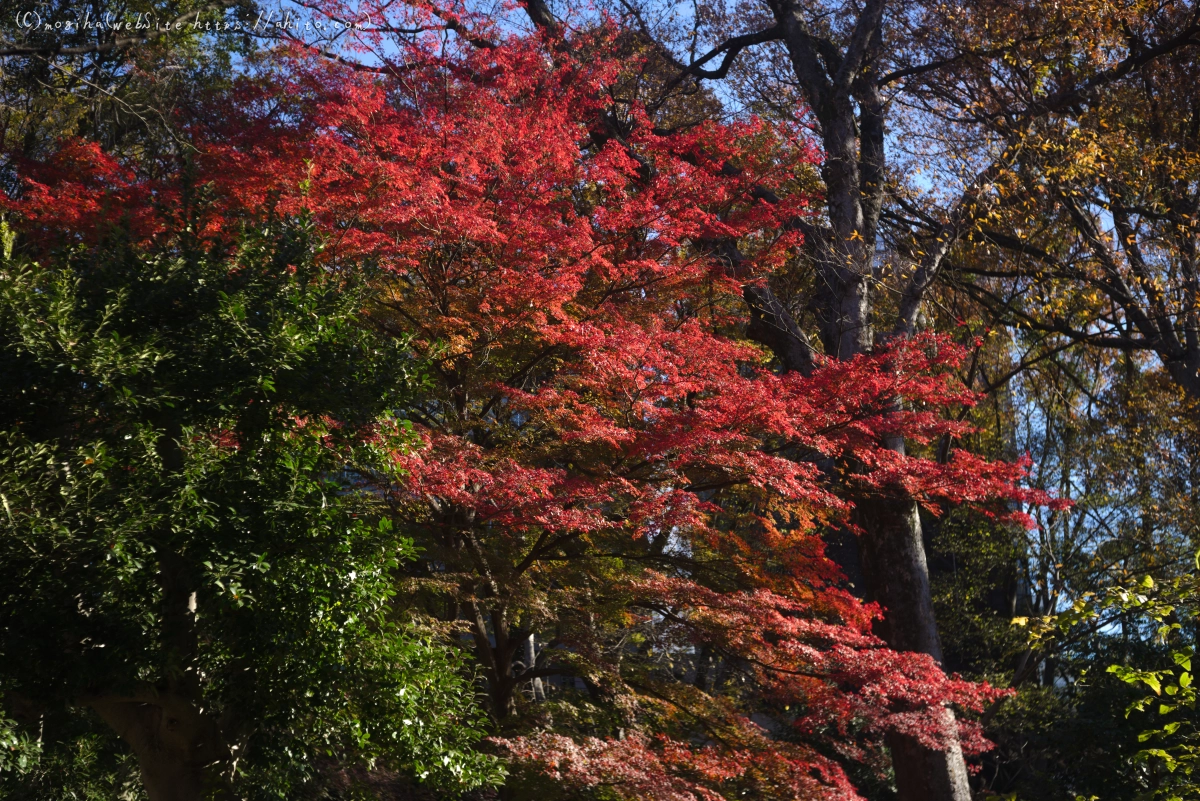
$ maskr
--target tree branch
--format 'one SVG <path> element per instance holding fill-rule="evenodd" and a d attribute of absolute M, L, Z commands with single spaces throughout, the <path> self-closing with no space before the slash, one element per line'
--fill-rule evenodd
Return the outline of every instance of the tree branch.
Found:
<path fill-rule="evenodd" d="M 740 35 L 729 39 L 689 65 L 666 85 L 667 92 L 677 86 L 690 75 L 702 79 L 721 79 L 726 76 L 734 61 L 741 51 L 751 46 L 781 39 L 784 34 L 779 24 L 757 32 Z M 713 70 L 704 69 L 703 66 L 723 53 L 724 57 L 719 67 Z"/>
<path fill-rule="evenodd" d="M 1048 112 L 1058 110 L 1085 99 L 1094 90 L 1120 79 L 1161 56 L 1190 45 L 1200 45 L 1200 22 L 1195 19 L 1180 33 L 1154 47 L 1132 53 L 1111 69 L 1093 76 L 1081 84 L 1071 88 L 1064 88 L 1031 108 L 1030 112 Z"/>
<path fill-rule="evenodd" d="M 869 47 L 881 23 L 884 7 L 884 0 L 868 0 L 857 20 L 844 54 L 833 78 L 832 85 L 835 92 L 842 92 L 848 89 L 856 80 Z"/>
<path fill-rule="evenodd" d="M 767 286 L 747 285 L 743 289 L 743 296 L 750 310 L 751 318 L 747 331 L 750 338 L 770 348 L 783 366 L 785 372 L 798 372 L 808 377 L 815 368 L 814 350 L 809 340 L 774 293 Z"/>

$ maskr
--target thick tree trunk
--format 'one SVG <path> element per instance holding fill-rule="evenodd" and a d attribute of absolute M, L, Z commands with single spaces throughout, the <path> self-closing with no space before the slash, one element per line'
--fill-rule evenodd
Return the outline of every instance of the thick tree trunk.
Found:
<path fill-rule="evenodd" d="M 149 691 L 136 697 L 104 697 L 91 700 L 90 705 L 122 739 L 128 743 L 137 758 L 144 786 L 150 801 L 204 801 L 232 798 L 224 778 L 224 768 L 229 764 L 230 754 L 223 744 L 217 724 L 189 701 L 170 694 Z"/>
<path fill-rule="evenodd" d="M 908 499 L 876 499 L 858 502 L 856 509 L 863 534 L 860 541 L 862 566 L 872 600 L 879 602 L 886 612 L 877 633 L 895 650 L 928 653 L 941 663 L 942 652 L 933 609 L 929 577 L 917 504 Z M 956 720 L 948 708 L 941 716 L 943 730 L 954 744 L 947 752 L 931 750 L 912 737 L 893 735 L 888 738 L 900 801 L 968 801 L 971 797 L 964 757 L 957 743 Z"/>
<path fill-rule="evenodd" d="M 1200 348 L 1189 348 L 1183 358 L 1173 361 L 1169 360 L 1169 355 L 1163 355 L 1163 359 L 1167 363 L 1168 371 L 1174 381 L 1187 395 L 1192 400 L 1200 400 Z"/>
<path fill-rule="evenodd" d="M 941 662 L 942 653 L 934 615 L 921 526 L 916 504 L 908 499 L 888 499 L 860 500 L 856 506 L 858 521 L 863 530 L 860 541 L 863 571 L 869 585 L 872 600 L 878 601 L 885 609 L 885 617 L 876 632 L 896 650 L 925 652 Z"/>
<path fill-rule="evenodd" d="M 886 738 L 891 754 L 899 801 L 931 801 L 935 799 L 951 799 L 969 801 L 971 797 L 966 768 L 961 749 L 956 741 L 948 752 L 926 749 L 915 738 L 897 735 Z M 943 725 L 948 728 L 956 725 L 953 713 L 948 710 L 943 710 Z"/>

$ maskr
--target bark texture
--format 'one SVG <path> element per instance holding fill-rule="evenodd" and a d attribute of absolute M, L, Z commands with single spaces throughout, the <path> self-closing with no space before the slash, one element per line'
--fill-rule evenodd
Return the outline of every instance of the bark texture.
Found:
<path fill-rule="evenodd" d="M 230 754 L 224 746 L 217 723 L 189 700 L 173 693 L 148 690 L 134 697 L 111 696 L 92 700 L 89 704 L 120 737 L 128 743 L 138 760 L 144 786 L 150 801 L 207 801 L 229 798 L 220 767 L 229 760 Z"/>
<path fill-rule="evenodd" d="M 861 543 L 862 567 L 872 599 L 878 601 L 887 611 L 877 632 L 896 650 L 928 653 L 940 662 L 943 657 L 934 614 L 920 519 L 916 503 L 902 499 L 859 501 L 856 509 L 863 532 Z M 927 749 L 914 738 L 894 735 L 888 738 L 899 797 L 903 801 L 921 801 L 925 799 L 970 799 L 970 791 L 964 758 L 955 736 L 953 748 L 945 752 Z M 942 724 L 948 734 L 957 726 L 952 711 L 944 710 Z"/>

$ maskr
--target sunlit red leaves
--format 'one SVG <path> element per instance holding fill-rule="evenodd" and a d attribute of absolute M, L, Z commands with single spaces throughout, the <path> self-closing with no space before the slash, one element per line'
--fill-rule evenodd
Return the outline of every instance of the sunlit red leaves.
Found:
<path fill-rule="evenodd" d="M 571 656 L 638 703 L 600 626 L 574 626 L 548 598 L 584 605 L 600 595 L 623 610 L 616 620 L 659 614 L 666 635 L 689 647 L 711 646 L 746 667 L 759 682 L 750 702 L 800 710 L 789 724 L 802 736 L 834 742 L 849 759 L 857 755 L 851 738 L 900 730 L 943 745 L 940 713 L 947 703 L 977 709 L 993 691 L 946 677 L 928 656 L 892 653 L 869 633 L 875 611 L 836 587 L 837 569 L 822 555 L 821 527 L 847 524 L 853 496 L 896 493 L 926 504 L 1040 499 L 1014 488 L 1023 466 L 996 465 L 956 452 L 945 464 L 886 448 L 891 437 L 925 444 L 966 430 L 942 413 L 975 399 L 951 374 L 962 353 L 946 340 L 922 337 L 845 362 L 823 362 L 811 376 L 774 374 L 760 349 L 737 336 L 740 290 L 711 251 L 713 239 L 740 239 L 746 246 L 745 281 L 764 276 L 796 240 L 786 223 L 807 206 L 803 196 L 768 205 L 751 200 L 752 186 L 784 181 L 816 156 L 793 132 L 751 120 L 659 136 L 642 124 L 621 138 L 595 135 L 598 117 L 611 112 L 600 89 L 617 68 L 604 60 L 549 59 L 536 41 L 511 39 L 500 47 L 451 53 L 413 44 L 402 79 L 365 77 L 292 54 L 268 64 L 186 120 L 196 145 L 180 169 L 130 170 L 90 145 L 68 142 L 54 160 L 30 167 L 25 195 L 8 206 L 40 227 L 47 250 L 66 232 L 97 238 L 117 220 L 137 245 L 170 247 L 184 232 L 206 249 L 220 251 L 264 213 L 309 216 L 325 235 L 328 269 L 379 268 L 384 295 L 372 317 L 384 328 L 410 334 L 414 358 L 432 364 L 434 389 L 409 411 L 419 429 L 420 446 L 395 455 L 405 483 L 385 489 L 398 517 L 479 552 L 451 568 L 469 603 L 493 603 L 493 614 L 558 619 Z M 541 736 L 509 742 L 510 752 L 581 788 L 607 785 L 635 798 L 710 801 L 735 785 L 769 798 L 855 798 L 842 769 L 815 749 L 772 738 L 731 700 L 709 707 L 726 741 L 698 745 L 651 732 L 610 740 Z M 686 556 L 702 550 L 727 567 L 737 586 L 718 590 L 683 575 L 594 566 L 613 554 L 592 545 L 669 540 Z M 540 585 L 529 565 L 567 559 L 556 548 L 567 541 L 577 550 L 580 587 Z"/>
<path fill-rule="evenodd" d="M 761 590 L 732 593 L 711 591 L 685 579 L 654 575 L 642 580 L 635 589 L 636 598 L 686 631 L 689 641 L 716 647 L 752 664 L 762 691 L 784 709 L 795 705 L 804 711 L 793 724 L 804 731 L 830 725 L 844 734 L 851 725 L 875 735 L 895 729 L 917 734 L 934 748 L 945 745 L 939 709 L 948 704 L 976 710 L 1000 693 L 986 686 L 947 677 L 928 655 L 890 651 L 869 629 L 877 609 L 830 588 L 804 601 Z"/>
<path fill-rule="evenodd" d="M 729 796 L 808 800 L 848 801 L 859 798 L 840 766 L 806 748 L 773 741 L 766 732 L 745 718 L 735 724 L 738 743 L 732 748 L 716 745 L 689 746 L 665 737 L 650 738 L 637 733 L 618 739 L 587 738 L 579 742 L 552 733 L 498 741 L 512 760 L 537 767 L 570 789 L 612 788 L 621 798 L 669 801 L 719 801 Z"/>

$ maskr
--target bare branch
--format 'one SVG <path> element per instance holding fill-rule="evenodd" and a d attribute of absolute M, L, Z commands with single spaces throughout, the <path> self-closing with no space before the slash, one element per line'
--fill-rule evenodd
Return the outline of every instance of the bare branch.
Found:
<path fill-rule="evenodd" d="M 688 66 L 667 84 L 666 91 L 672 89 L 689 76 L 694 76 L 699 79 L 721 79 L 725 77 L 736 58 L 744 49 L 751 46 L 781 39 L 783 35 L 782 29 L 778 24 L 767 29 L 730 38 Z M 724 57 L 718 67 L 712 70 L 704 69 L 704 65 L 723 53 Z"/>
<path fill-rule="evenodd" d="M 949 251 L 958 240 L 964 229 L 975 213 L 980 197 L 1013 158 L 1012 146 L 975 177 L 965 191 L 955 202 L 947 218 L 935 231 L 933 242 L 928 248 L 917 269 L 902 292 L 893 336 L 910 336 L 914 333 L 917 312 L 926 291 L 936 278 Z"/>
<path fill-rule="evenodd" d="M 809 340 L 774 293 L 767 286 L 747 285 L 743 289 L 743 296 L 750 310 L 751 321 L 747 332 L 750 338 L 770 348 L 782 364 L 785 372 L 798 372 L 806 376 L 811 374 L 815 367 L 814 350 Z"/>

